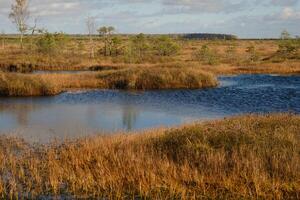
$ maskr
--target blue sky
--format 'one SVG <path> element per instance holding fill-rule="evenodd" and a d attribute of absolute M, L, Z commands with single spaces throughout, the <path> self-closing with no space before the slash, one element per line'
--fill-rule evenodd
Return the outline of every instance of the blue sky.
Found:
<path fill-rule="evenodd" d="M 228 33 L 237 35 L 242 38 L 246 38 L 279 37 L 281 31 L 285 29 L 294 35 L 300 35 L 300 0 L 29 0 L 32 18 L 38 18 L 38 26 L 48 29 L 50 31 L 62 31 L 68 33 L 86 33 L 85 20 L 87 16 L 94 16 L 96 19 L 97 26 L 112 25 L 116 27 L 118 32 L 123 33 L 178 33 L 195 32 L 218 33 Z M 16 32 L 16 28 L 7 17 L 13 0 L 0 0 L 0 31 L 4 31 L 10 33 Z"/>

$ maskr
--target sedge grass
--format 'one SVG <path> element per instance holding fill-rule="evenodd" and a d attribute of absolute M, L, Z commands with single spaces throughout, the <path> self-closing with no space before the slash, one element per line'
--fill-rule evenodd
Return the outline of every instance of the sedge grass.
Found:
<path fill-rule="evenodd" d="M 99 78 L 104 80 L 108 88 L 117 89 L 135 89 L 139 90 L 152 89 L 193 89 L 214 87 L 218 85 L 218 82 L 216 78 L 213 74 L 197 69 L 187 68 L 174 68 L 152 67 L 146 68 L 132 68 L 99 74 Z"/>
<path fill-rule="evenodd" d="M 48 145 L 31 145 L 17 138 L 0 137 L 0 197 L 5 198 L 35 198 L 48 197 L 124 199 L 299 199 L 300 195 L 300 117 L 289 114 L 275 114 L 263 116 L 250 115 L 190 125 L 179 128 L 150 130 L 144 133 L 106 136 L 98 136 L 74 141 L 55 143 Z"/>
<path fill-rule="evenodd" d="M 44 79 L 40 77 L 21 74 L 0 73 L 0 95 L 3 96 L 42 96 L 55 95 L 61 92 L 60 88 L 55 87 L 54 85 L 50 83 L 45 81 Z"/>
<path fill-rule="evenodd" d="M 141 68 L 143 69 L 135 68 L 129 68 L 131 69 L 110 70 L 98 72 L 86 72 L 78 74 L 30 74 L 8 73 L 0 73 L 0 96 L 39 96 L 54 95 L 66 90 L 75 89 L 136 89 L 140 90 L 153 89 L 179 89 L 184 88 L 191 89 L 213 87 L 217 86 L 218 83 L 216 78 L 213 74 L 199 70 L 187 68 Z"/>

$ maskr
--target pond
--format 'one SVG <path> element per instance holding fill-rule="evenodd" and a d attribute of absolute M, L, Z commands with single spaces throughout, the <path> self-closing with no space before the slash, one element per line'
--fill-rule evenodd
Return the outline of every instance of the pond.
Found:
<path fill-rule="evenodd" d="M 221 85 L 217 88 L 201 90 L 172 90 L 135 92 L 131 91 L 103 90 L 91 90 L 71 92 L 67 92 L 57 96 L 51 97 L 11 98 L 0 98 L 0 133 L 22 137 L 33 142 L 47 142 L 54 139 L 62 139 L 67 138 L 72 139 L 97 133 L 108 132 L 112 132 L 121 130 L 128 131 L 156 127 L 177 125 L 188 122 L 199 120 L 215 119 L 224 117 L 248 113 L 291 112 L 300 114 L 300 76 L 253 75 L 240 75 L 238 76 L 224 76 L 219 78 Z"/>

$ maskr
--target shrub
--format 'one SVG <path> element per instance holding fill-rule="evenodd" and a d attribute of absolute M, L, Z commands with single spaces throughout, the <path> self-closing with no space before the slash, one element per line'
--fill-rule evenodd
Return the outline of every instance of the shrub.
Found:
<path fill-rule="evenodd" d="M 219 59 L 216 51 L 212 50 L 207 46 L 209 45 L 204 45 L 200 48 L 202 49 L 197 50 L 194 54 L 194 58 L 198 61 L 200 62 L 204 62 L 205 64 L 214 65 L 218 64 L 219 63 Z"/>
<path fill-rule="evenodd" d="M 99 53 L 105 56 L 116 56 L 121 55 L 123 50 L 122 47 L 122 39 L 120 37 L 116 36 L 112 37 L 110 36 L 106 36 L 105 39 L 104 43 L 105 43 L 104 47 L 100 49 Z"/>
<path fill-rule="evenodd" d="M 65 47 L 69 39 L 64 33 L 54 33 L 54 34 L 46 32 L 39 37 L 37 43 L 37 47 L 39 52 L 47 54 L 55 54 L 59 53 L 65 49 Z"/>
<path fill-rule="evenodd" d="M 285 59 L 295 56 L 300 48 L 300 40 L 294 39 L 285 39 L 280 41 L 278 46 L 279 46 L 277 53 L 279 56 Z"/>
<path fill-rule="evenodd" d="M 144 34 L 139 34 L 131 39 L 131 45 L 129 47 L 131 48 L 131 52 L 133 56 L 137 57 L 137 59 L 141 59 L 146 56 L 148 52 L 147 52 L 150 48 L 149 42 Z"/>
<path fill-rule="evenodd" d="M 120 37 L 116 36 L 112 38 L 111 41 L 111 55 L 116 56 L 121 54 L 122 52 L 122 39 Z"/>
<path fill-rule="evenodd" d="M 129 43 L 126 47 L 124 51 L 124 61 L 127 63 L 140 63 L 142 62 L 150 56 L 149 52 L 150 46 L 149 42 L 145 35 L 141 33 L 141 34 L 138 35 L 130 38 L 130 42 Z"/>
<path fill-rule="evenodd" d="M 179 45 L 173 40 L 170 37 L 166 36 L 162 36 L 154 40 L 154 47 L 153 47 L 156 52 L 157 55 L 162 56 L 167 56 L 176 55 L 180 49 Z"/>
<path fill-rule="evenodd" d="M 158 38 L 152 38 L 150 39 L 143 34 L 138 35 L 131 38 L 129 44 L 121 51 L 123 54 L 124 62 L 129 63 L 140 63 L 149 61 L 151 62 L 158 61 L 166 58 L 162 58 L 168 56 L 176 55 L 180 49 L 179 45 L 173 40 L 170 37 L 166 36 L 162 36 Z"/>

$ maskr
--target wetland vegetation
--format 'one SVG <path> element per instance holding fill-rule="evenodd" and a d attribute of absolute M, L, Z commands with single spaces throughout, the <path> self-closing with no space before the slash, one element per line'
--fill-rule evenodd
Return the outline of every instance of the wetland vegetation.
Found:
<path fill-rule="evenodd" d="M 194 124 L 172 129 L 157 129 L 146 131 L 141 134 L 123 134 L 111 136 L 99 136 L 71 141 L 60 142 L 47 145 L 31 145 L 20 139 L 0 136 L 0 197 L 5 198 L 53 198 L 57 197 L 76 198 L 134 199 L 269 199 L 298 199 L 300 194 L 299 186 L 300 173 L 299 138 L 300 128 L 300 117 L 290 114 L 276 114 L 262 116 L 250 115 Z"/>
<path fill-rule="evenodd" d="M 236 36 L 227 34 L 119 34 L 113 26 L 96 27 L 95 18 L 89 16 L 86 20 L 87 35 L 75 35 L 58 32 L 53 33 L 37 25 L 37 18 L 33 26 L 28 23 L 30 16 L 28 0 L 14 0 L 9 15 L 19 34 L 0 34 L 0 126 L 0 165 L 0 199 L 71 199 L 76 198 L 93 199 L 300 199 L 300 125 L 299 108 L 300 40 L 284 30 L 279 39 L 240 39 Z M 91 129 L 104 124 L 112 130 L 120 120 L 131 130 L 133 121 L 139 119 L 140 127 L 154 129 L 128 132 L 77 135 L 73 138 L 51 142 L 31 142 L 11 132 L 2 131 L 21 127 L 23 132 L 35 130 L 39 136 L 44 132 L 53 141 L 58 130 L 56 125 L 71 126 L 73 132 L 79 131 L 82 122 L 88 121 Z M 267 74 L 294 75 L 289 78 L 273 78 L 269 75 L 249 76 L 240 74 Z M 215 119 L 210 121 L 192 122 L 195 116 Z M 297 15 L 296 11 L 287 8 L 284 13 L 289 18 Z M 226 79 L 224 75 L 240 75 L 235 83 L 231 82 L 233 78 Z M 158 129 L 155 125 L 175 125 L 179 127 Z M 137 113 L 138 106 L 143 107 L 140 118 Z M 183 119 L 190 123 L 182 126 Z M 64 6 L 70 8 L 77 3 Z M 86 89 L 95 89 L 90 93 Z"/>
<path fill-rule="evenodd" d="M 217 85 L 217 76 L 227 74 L 264 74 L 268 73 L 277 74 L 300 74 L 299 39 L 271 40 L 191 40 L 174 36 L 128 35 L 130 36 L 118 35 L 93 36 L 93 48 L 98 49 L 92 58 L 90 54 L 90 39 L 83 37 L 68 36 L 62 33 L 51 34 L 47 32 L 34 36 L 28 36 L 24 38 L 23 46 L 21 50 L 17 38 L 7 35 L 4 48 L 0 49 L 0 62 L 2 81 L 1 86 L 2 90 L 1 95 L 11 95 L 20 96 L 56 94 L 67 89 L 85 88 L 142 89 L 174 89 L 185 88 L 189 89 L 213 87 Z M 12 74 L 11 72 L 30 73 L 44 70 L 62 72 L 62 74 L 44 74 L 26 75 Z M 81 74 L 77 73 L 64 75 L 63 71 L 71 71 L 84 72 Z M 46 84 L 39 84 L 40 81 L 27 81 L 30 80 L 40 80 L 47 79 Z M 48 84 L 47 88 L 52 88 L 54 84 L 56 89 L 40 89 Z M 29 82 L 28 87 L 23 87 L 21 82 Z M 10 86 L 14 83 L 10 79 L 16 80 L 18 84 Z"/>

